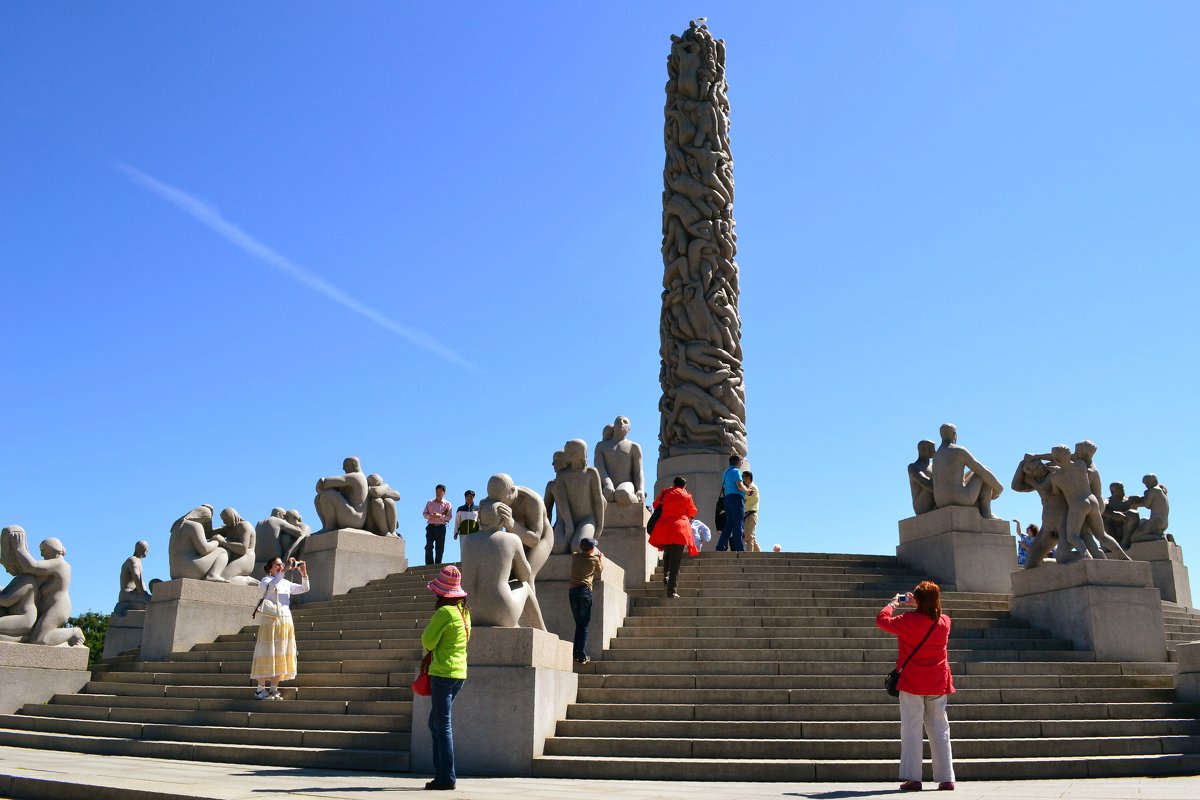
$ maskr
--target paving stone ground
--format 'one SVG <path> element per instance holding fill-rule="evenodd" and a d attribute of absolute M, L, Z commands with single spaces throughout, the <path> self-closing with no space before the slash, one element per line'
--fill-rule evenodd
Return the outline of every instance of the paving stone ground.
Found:
<path fill-rule="evenodd" d="M 388 800 L 420 794 L 428 778 L 340 771 L 248 766 L 96 755 L 0 747 L 0 797 L 105 800 L 166 800 L 170 798 L 202 798 L 214 800 L 246 800 L 262 798 L 320 798 L 330 800 Z M 563 779 L 461 778 L 458 790 L 433 796 L 457 798 L 520 798 L 526 800 L 703 800 L 721 798 L 807 798 L 811 800 L 863 800 L 899 797 L 898 782 L 833 784 L 728 783 L 567 780 Z M 1068 780 L 993 781 L 960 783 L 954 794 L 935 796 L 966 800 L 1191 800 L 1200 799 L 1200 776 L 1183 777 Z M 927 784 L 927 791 L 935 790 L 935 784 Z"/>

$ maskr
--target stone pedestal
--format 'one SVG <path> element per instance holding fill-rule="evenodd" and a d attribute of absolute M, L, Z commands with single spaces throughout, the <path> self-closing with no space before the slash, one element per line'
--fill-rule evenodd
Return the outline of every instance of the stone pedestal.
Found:
<path fill-rule="evenodd" d="M 565 717 L 567 706 L 576 699 L 578 680 L 572 669 L 571 644 L 543 631 L 527 628 L 474 628 L 468 650 L 468 678 L 453 704 L 452 715 L 456 768 L 459 775 L 531 776 L 533 758 L 543 753 L 545 739 L 553 734 L 557 720 Z M 431 739 L 428 724 L 431 698 L 415 696 L 412 711 L 410 770 L 432 774 Z"/>
<path fill-rule="evenodd" d="M 144 660 L 156 661 L 168 659 L 171 653 L 187 651 L 197 643 L 214 641 L 220 635 L 237 633 L 245 626 L 255 624 L 251 615 L 261 596 L 258 587 L 181 578 L 157 584 L 146 612 L 140 658 Z"/>
<path fill-rule="evenodd" d="M 1200 641 L 1179 645 L 1175 651 L 1178 664 L 1178 672 L 1176 678 L 1176 699 L 1181 702 L 1194 703 L 1200 703 Z"/>
<path fill-rule="evenodd" d="M 607 560 L 620 566 L 624 572 L 624 590 L 642 588 L 653 574 L 661 557 L 660 551 L 649 544 L 645 526 L 651 514 L 642 506 L 619 506 L 611 502 L 606 508 L 604 529 L 598 540 L 599 546 Z"/>
<path fill-rule="evenodd" d="M 599 548 L 604 555 L 602 575 L 593 581 L 593 603 L 586 654 L 597 660 L 616 634 L 628 612 L 628 596 L 626 591 L 624 570 L 610 558 L 603 543 L 608 537 L 602 536 L 602 542 Z M 568 642 L 573 642 L 575 626 L 568 599 L 572 555 L 552 555 L 537 576 L 536 585 L 540 605 L 548 631 Z"/>
<path fill-rule="evenodd" d="M 715 523 L 716 502 L 721 495 L 722 476 L 729 465 L 729 454 L 700 454 L 670 457 L 659 461 L 656 481 L 651 501 L 664 490 L 671 487 L 674 476 L 683 476 L 688 482 L 686 489 L 693 497 L 698 511 L 698 518 L 712 530 L 713 548 L 721 530 Z M 749 469 L 749 462 L 744 462 L 741 469 Z"/>
<path fill-rule="evenodd" d="M 1184 563 L 1182 549 L 1178 544 L 1165 540 L 1141 542 L 1133 544 L 1127 552 L 1132 559 L 1150 563 L 1153 584 L 1160 590 L 1162 599 L 1189 608 L 1193 607 L 1188 571 Z"/>
<path fill-rule="evenodd" d="M 1010 611 L 1013 617 L 1049 630 L 1057 637 L 1071 640 L 1077 649 L 1095 652 L 1098 660 L 1162 662 L 1168 660 L 1162 606 L 1158 589 L 1152 584 L 1150 564 L 1136 561 L 1084 560 L 1065 565 L 1050 564 L 1013 573 Z"/>
<path fill-rule="evenodd" d="M 20 643 L 0 642 L 0 714 L 12 714 L 27 703 L 46 703 L 56 694 L 72 694 L 78 692 L 91 679 L 88 667 L 88 649 L 85 645 L 57 647 Z"/>
<path fill-rule="evenodd" d="M 374 580 L 405 571 L 408 564 L 405 553 L 405 539 L 398 537 L 385 537 L 351 529 L 339 529 L 310 536 L 304 544 L 304 554 L 310 581 L 310 591 L 293 599 L 296 604 L 326 600 Z"/>
<path fill-rule="evenodd" d="M 102 656 L 108 659 L 125 651 L 141 648 L 142 643 L 143 631 L 147 610 L 128 610 L 124 615 L 110 614 Z"/>
<path fill-rule="evenodd" d="M 1016 541 L 1006 520 L 984 519 L 974 507 L 946 507 L 899 521 L 899 544 L 896 549 L 896 555 L 937 581 L 952 584 L 957 591 L 974 592 L 1008 593 L 1010 589 L 1009 575 L 1016 570 Z"/>

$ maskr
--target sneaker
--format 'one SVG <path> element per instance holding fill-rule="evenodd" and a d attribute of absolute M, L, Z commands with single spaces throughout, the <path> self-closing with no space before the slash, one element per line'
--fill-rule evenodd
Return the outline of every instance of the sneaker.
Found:
<path fill-rule="evenodd" d="M 591 663 L 592 660 L 586 655 L 582 657 L 575 657 L 575 662 L 581 665 L 585 665 Z"/>
<path fill-rule="evenodd" d="M 905 781 L 900 785 L 899 790 L 902 791 L 920 791 L 922 788 L 922 781 Z"/>
<path fill-rule="evenodd" d="M 672 591 L 669 595 L 669 597 L 674 598 L 679 598 L 680 596 L 678 592 L 676 591 Z"/>
<path fill-rule="evenodd" d="M 282 695 L 278 688 L 272 688 L 270 691 L 269 698 L 267 699 L 274 700 L 283 700 Z"/>
<path fill-rule="evenodd" d="M 955 790 L 955 783 L 951 781 L 949 782 L 941 782 L 938 786 L 938 790 L 949 791 Z"/>
<path fill-rule="evenodd" d="M 425 790 L 455 790 L 455 784 L 451 783 L 440 783 L 435 780 L 431 780 L 425 784 Z"/>
<path fill-rule="evenodd" d="M 266 690 L 260 689 L 255 691 L 255 698 L 259 700 L 267 700 L 271 698 L 270 693 Z"/>

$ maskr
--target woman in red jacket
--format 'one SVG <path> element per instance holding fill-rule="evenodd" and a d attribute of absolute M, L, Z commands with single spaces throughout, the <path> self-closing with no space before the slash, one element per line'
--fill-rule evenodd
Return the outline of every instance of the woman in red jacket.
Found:
<path fill-rule="evenodd" d="M 934 780 L 939 782 L 939 790 L 955 789 L 951 746 L 946 707 L 948 698 L 954 691 L 948 660 L 948 638 L 951 626 L 950 618 L 942 613 L 939 586 L 928 579 L 917 585 L 914 592 L 899 596 L 881 609 L 875 618 L 877 627 L 898 637 L 897 669 L 902 669 L 898 685 L 902 727 L 900 779 L 902 792 L 920 790 L 922 774 L 922 722 L 930 743 Z M 892 614 L 900 603 L 916 609 L 898 616 Z"/>
<path fill-rule="evenodd" d="M 685 547 L 692 556 L 697 552 L 690 521 L 698 513 L 692 497 L 686 490 L 686 480 L 682 477 L 674 477 L 673 487 L 666 490 L 655 500 L 654 506 L 661 509 L 660 516 L 650 535 L 649 543 L 664 552 L 664 579 L 667 597 L 679 597 L 676 589 L 679 569 Z"/>

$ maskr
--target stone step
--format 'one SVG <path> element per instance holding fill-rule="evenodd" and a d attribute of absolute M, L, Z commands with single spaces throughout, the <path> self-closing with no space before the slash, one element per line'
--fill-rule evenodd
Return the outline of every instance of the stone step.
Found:
<path fill-rule="evenodd" d="M 742 608 L 753 608 L 783 604 L 795 606 L 821 604 L 827 606 L 835 605 L 841 608 L 862 608 L 877 612 L 891 596 L 903 588 L 883 589 L 869 595 L 853 589 L 813 588 L 779 588 L 771 591 L 769 595 L 759 594 L 748 598 L 744 589 L 716 589 L 679 587 L 680 598 L 667 598 L 660 585 L 641 589 L 628 590 L 634 604 L 670 603 L 676 606 L 690 606 L 702 602 L 708 606 L 715 603 Z M 1008 610 L 1008 600 L 979 597 L 961 597 L 943 599 L 943 609 L 950 614 L 961 608 Z"/>
<path fill-rule="evenodd" d="M 696 675 L 682 673 L 661 675 L 623 675 L 579 674 L 580 689 L 617 688 L 660 689 L 683 688 L 716 689 L 839 689 L 877 690 L 883 679 L 877 674 L 759 675 L 722 674 L 716 675 Z M 1065 672 L 1060 675 L 955 675 L 954 682 L 957 690 L 977 689 L 1106 688 L 1141 688 L 1174 689 L 1174 678 L 1169 675 L 1126 676 L 1122 675 L 1081 675 Z"/>
<path fill-rule="evenodd" d="M 738 604 L 727 598 L 719 598 L 701 602 L 696 599 L 655 597 L 639 599 L 632 603 L 633 620 L 652 616 L 673 620 L 683 620 L 689 617 L 719 618 L 724 625 L 743 618 L 752 623 L 755 618 L 817 619 L 824 617 L 863 619 L 874 620 L 879 605 L 874 603 L 855 614 L 846 614 L 846 606 L 786 605 L 773 606 L 765 604 L 761 605 Z M 955 610 L 951 616 L 955 619 L 962 617 L 1004 619 L 1008 617 L 1007 609 L 981 609 Z M 627 617 L 626 624 L 638 624 Z M 660 620 L 654 624 L 670 624 Z"/>
<path fill-rule="evenodd" d="M 873 739 L 897 740 L 899 733 L 896 721 L 732 721 L 567 719 L 559 722 L 554 741 L 561 737 L 703 739 L 828 739 L 850 741 Z M 956 717 L 952 720 L 955 748 L 959 739 L 1015 738 L 1022 737 L 1040 738 L 1147 736 L 1200 736 L 1200 721 L 1193 718 L 1126 720 L 1099 719 L 1083 720 L 961 720 Z"/>
<path fill-rule="evenodd" d="M 880 638 L 895 642 L 895 637 L 868 624 L 855 626 L 819 625 L 806 626 L 722 627 L 698 626 L 693 624 L 676 626 L 623 626 L 617 630 L 621 641 L 684 639 L 695 641 L 701 639 L 737 640 L 740 645 L 744 641 L 760 641 L 764 639 L 793 638 L 807 639 L 818 638 L 836 639 L 843 638 Z M 950 637 L 953 641 L 964 640 L 968 643 L 980 639 L 1048 639 L 1051 635 L 1043 629 L 1025 628 L 994 625 L 982 626 L 963 626 L 956 624 L 952 629 Z"/>
<path fill-rule="evenodd" d="M 765 608 L 755 608 L 753 614 L 733 614 L 728 608 L 712 609 L 706 613 L 703 606 L 638 605 L 633 616 L 627 616 L 624 624 L 629 627 L 640 626 L 686 625 L 739 626 L 822 625 L 827 624 L 850 625 L 874 624 L 875 612 L 847 614 L 839 607 L 824 608 L 811 606 L 789 607 L 778 613 L 771 613 Z M 1009 612 L 992 610 L 961 610 L 954 613 L 954 625 L 976 620 L 1025 627 L 1020 621 L 1013 620 Z"/>
<path fill-rule="evenodd" d="M 545 746 L 546 756 L 567 756 L 585 759 L 615 757 L 637 757 L 649 759 L 770 759 L 847 760 L 899 759 L 901 749 L 897 731 L 892 737 L 877 739 L 796 739 L 779 737 L 755 739 L 625 738 L 578 737 L 547 739 Z M 956 766 L 959 759 L 1061 757 L 1083 758 L 1098 756 L 1179 754 L 1200 752 L 1200 736 L 1183 735 L 1046 738 L 993 738 L 973 739 L 954 735 L 953 744 Z"/>
<path fill-rule="evenodd" d="M 335 769 L 404 772 L 408 771 L 408 752 L 402 751 L 358 750 L 297 747 L 269 747 L 249 745 L 159 741 L 95 736 L 86 736 L 7 729 L 0 729 L 0 745 L 107 755 L 135 756 L 200 761 L 294 767 L 305 769 Z"/>
<path fill-rule="evenodd" d="M 113 721 L 149 724 L 265 728 L 277 726 L 306 729 L 354 731 L 405 732 L 409 730 L 411 721 L 408 715 L 346 714 L 344 710 L 333 713 L 273 713 L 275 705 L 296 705 L 274 701 L 261 711 L 202 711 L 191 709 L 169 709 L 71 703 L 73 696 L 62 696 L 64 701 L 37 705 L 25 705 L 19 713 L 25 715 Z"/>
<path fill-rule="evenodd" d="M 0 716 L 0 729 L 32 731 L 73 735 L 175 742 L 202 742 L 212 744 L 258 745 L 263 747 L 380 750 L 409 749 L 409 733 L 289 728 L 277 724 L 261 728 L 243 726 L 227 727 L 193 724 L 166 724 L 83 719 L 15 714 Z"/>
<path fill-rule="evenodd" d="M 534 760 L 534 777 L 609 780 L 695 780 L 698 775 L 709 781 L 776 782 L 827 782 L 850 783 L 896 781 L 897 758 L 874 760 L 861 759 L 820 761 L 789 759 L 707 759 L 579 758 L 572 756 L 543 756 Z M 962 781 L 1140 776 L 1165 775 L 1191 775 L 1200 773 L 1200 756 L 1188 754 L 1141 756 L 1095 756 L 1085 759 L 1041 758 L 1010 759 L 1000 758 L 955 758 L 956 779 Z"/>
<path fill-rule="evenodd" d="M 244 688 L 220 685 L 143 684 L 108 681 L 90 681 L 84 688 L 85 692 L 100 694 L 119 694 L 128 695 L 205 698 L 239 698 L 246 690 L 252 688 L 248 677 Z M 410 700 L 412 690 L 408 685 L 400 687 L 289 686 L 280 687 L 285 701 L 293 700 L 384 701 Z"/>
<path fill-rule="evenodd" d="M 881 678 L 895 666 L 895 659 L 882 651 L 873 654 L 870 660 L 859 659 L 856 663 L 837 659 L 780 662 L 772 660 L 748 661 L 739 659 L 723 661 L 637 660 L 620 660 L 611 656 L 612 651 L 607 651 L 603 659 L 584 665 L 577 665 L 575 671 L 580 674 L 590 674 L 703 675 L 723 674 L 730 675 L 787 675 L 828 674 L 834 664 L 840 672 L 848 674 L 876 674 Z M 1068 674 L 1077 668 L 1092 666 L 1086 659 L 1095 657 L 1091 653 L 1076 651 L 1061 653 L 1022 653 L 1015 651 L 988 651 L 988 664 L 1003 663 L 991 661 L 997 653 L 1008 656 L 1011 664 L 1017 668 L 1014 672 L 1000 674 L 1025 674 L 1021 667 L 1035 663 L 1040 674 Z M 956 657 L 952 664 L 952 674 L 958 674 L 964 671 L 963 667 L 971 663 Z M 1081 659 L 1056 661 L 1044 659 L 1052 655 L 1063 655 Z M 1052 663 L 1056 666 L 1054 670 L 1040 665 Z M 1021 655 L 1030 660 L 1022 661 L 1017 660 Z"/>
<path fill-rule="evenodd" d="M 250 692 L 239 691 L 228 696 L 190 697 L 176 694 L 143 696 L 137 695 L 93 694 L 55 695 L 50 701 L 54 704 L 84 705 L 107 708 L 181 710 L 200 712 L 264 713 L 263 701 L 256 700 Z M 326 700 L 296 699 L 298 692 L 285 686 L 282 690 L 285 699 L 281 701 L 270 701 L 267 714 L 411 716 L 412 700 Z"/>
<path fill-rule="evenodd" d="M 623 688 L 579 688 L 577 701 L 581 704 L 660 704 L 693 703 L 697 705 L 752 704 L 838 704 L 855 707 L 878 704 L 896 705 L 896 700 L 882 691 L 882 677 L 879 690 L 872 692 L 855 689 L 717 689 L 695 688 L 657 689 Z M 1108 688 L 983 689 L 960 689 L 955 696 L 956 708 L 969 704 L 1012 703 L 1016 704 L 1109 702 L 1118 703 L 1171 702 L 1174 698 L 1174 690 L 1161 688 Z"/>
<path fill-rule="evenodd" d="M 92 671 L 95 675 L 106 674 L 155 673 L 194 674 L 234 674 L 249 675 L 251 664 L 251 652 L 241 652 L 211 659 L 179 660 L 156 662 L 140 662 L 133 664 L 98 668 Z M 368 651 L 375 657 L 358 659 L 320 660 L 314 657 L 303 658 L 303 674 L 331 674 L 357 672 L 380 674 L 384 675 L 400 667 L 420 660 L 422 653 L 419 645 L 405 650 L 381 651 Z M 335 655 L 336 651 L 322 650 L 323 655 Z"/>
<path fill-rule="evenodd" d="M 804 637 L 797 636 L 712 638 L 703 636 L 658 638 L 649 636 L 619 637 L 610 642 L 610 652 L 651 652 L 655 650 L 692 651 L 715 653 L 727 653 L 731 648 L 748 652 L 765 651 L 762 655 L 746 656 L 758 660 L 769 656 L 774 651 L 862 648 L 887 650 L 894 653 L 896 649 L 896 638 L 880 631 L 878 634 Z M 957 649 L 968 647 L 978 650 L 1023 648 L 1033 650 L 1055 650 L 1068 649 L 1072 646 L 1068 640 L 1052 639 L 1044 631 L 1042 636 L 990 637 L 955 636 L 950 638 L 950 644 Z"/>
<path fill-rule="evenodd" d="M 630 649 L 622 648 L 605 651 L 602 662 L 619 661 L 746 661 L 788 662 L 803 661 L 872 661 L 891 664 L 895 659 L 895 645 L 887 647 L 865 642 L 854 648 L 836 647 L 840 643 L 822 640 L 809 648 L 775 649 L 748 649 L 732 648 L 720 649 L 650 648 Z M 1070 645 L 1057 640 L 1019 641 L 1019 649 L 1004 649 L 1002 640 L 983 640 L 970 650 L 956 648 L 949 650 L 950 658 L 957 660 L 1017 660 L 1034 657 L 1040 660 L 1068 660 L 1075 655 L 1081 660 L 1095 660 L 1092 652 L 1061 649 Z M 988 648 L 983 650 L 983 642 L 989 642 Z M 879 645 L 890 644 L 882 641 Z"/>
<path fill-rule="evenodd" d="M 298 648 L 305 658 L 314 653 L 335 652 L 345 654 L 349 652 L 355 653 L 355 658 L 378 658 L 381 651 L 407 650 L 420 645 L 420 632 L 414 631 L 405 638 L 380 638 L 377 632 L 369 635 L 364 633 L 361 637 L 341 638 L 335 632 L 328 636 L 314 632 L 307 632 L 298 636 Z M 207 660 L 210 656 L 224 653 L 252 653 L 255 644 L 254 637 L 237 635 L 214 642 L 195 645 L 189 652 L 172 654 L 172 661 L 190 661 Z"/>
<path fill-rule="evenodd" d="M 650 703 L 577 703 L 568 706 L 566 719 L 601 720 L 793 721 L 818 721 L 847 722 L 847 704 L 839 703 L 711 704 L 654 702 Z M 970 720 L 1013 720 L 1017 721 L 1103 719 L 1138 720 L 1200 716 L 1200 704 L 1185 704 L 1170 702 L 1115 702 L 1095 701 L 1081 703 L 1013 702 L 956 704 L 951 714 L 953 723 Z M 853 704 L 854 721 L 899 721 L 899 708 L 893 697 L 890 702 Z"/>
<path fill-rule="evenodd" d="M 185 673 L 113 672 L 95 671 L 94 681 L 129 686 L 169 686 L 248 687 L 252 685 L 248 662 L 242 669 L 234 669 L 227 673 Z M 336 673 L 324 672 L 302 673 L 291 684 L 295 687 L 362 688 L 398 686 L 408 686 L 411 682 L 416 660 L 408 671 L 401 670 L 388 673 Z"/>

